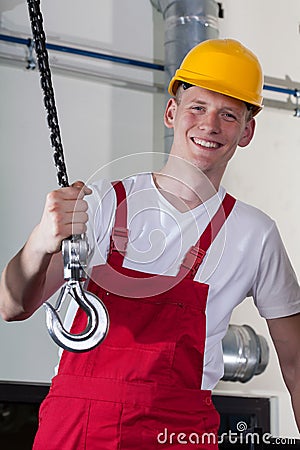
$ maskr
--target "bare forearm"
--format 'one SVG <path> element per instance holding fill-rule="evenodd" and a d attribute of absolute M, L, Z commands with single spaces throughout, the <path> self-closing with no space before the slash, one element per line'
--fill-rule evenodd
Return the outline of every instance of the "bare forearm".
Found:
<path fill-rule="evenodd" d="M 298 427 L 298 431 L 300 432 L 300 382 L 299 385 L 291 393 L 292 402 L 293 408 L 294 413 L 296 422 Z"/>
<path fill-rule="evenodd" d="M 28 317 L 40 306 L 43 301 L 43 296 L 47 270 L 51 259 L 52 255 L 41 251 L 35 246 L 35 235 L 36 231 L 35 229 L 26 244 L 9 263 L 4 270 L 1 278 L 0 289 L 0 313 L 4 320 L 21 320 Z"/>
<path fill-rule="evenodd" d="M 300 432 L 300 351 L 299 347 L 300 335 L 300 313 L 289 316 L 275 319 L 271 319 L 267 320 L 269 328 L 277 353 L 283 377 L 291 396 L 293 409 L 298 428 Z"/>
<path fill-rule="evenodd" d="M 281 364 L 281 367 L 284 380 L 289 392 L 290 392 L 293 410 L 298 429 L 300 433 L 300 358 L 298 354 L 294 360 L 293 364 Z"/>

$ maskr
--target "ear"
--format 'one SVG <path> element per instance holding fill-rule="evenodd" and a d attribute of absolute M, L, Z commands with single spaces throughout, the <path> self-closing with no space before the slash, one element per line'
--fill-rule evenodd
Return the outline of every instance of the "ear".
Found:
<path fill-rule="evenodd" d="M 177 107 L 177 104 L 175 98 L 170 98 L 167 104 L 164 115 L 164 123 L 167 128 L 173 128 L 174 124 L 175 115 Z"/>
<path fill-rule="evenodd" d="M 249 120 L 246 125 L 243 133 L 238 144 L 239 147 L 246 147 L 251 141 L 254 135 L 256 124 L 256 122 L 254 118 L 253 118 Z"/>

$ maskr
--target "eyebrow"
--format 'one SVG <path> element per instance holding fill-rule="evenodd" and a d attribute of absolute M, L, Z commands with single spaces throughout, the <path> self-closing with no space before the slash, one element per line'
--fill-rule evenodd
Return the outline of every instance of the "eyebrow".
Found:
<path fill-rule="evenodd" d="M 191 103 L 195 103 L 203 105 L 206 105 L 207 103 L 207 102 L 197 99 L 191 99 L 190 101 Z"/>

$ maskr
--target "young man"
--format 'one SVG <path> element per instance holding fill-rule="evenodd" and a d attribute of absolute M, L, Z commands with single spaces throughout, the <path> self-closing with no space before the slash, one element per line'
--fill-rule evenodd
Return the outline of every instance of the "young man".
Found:
<path fill-rule="evenodd" d="M 297 422 L 300 426 L 300 355 L 298 343 L 300 338 L 300 289 L 274 222 L 262 212 L 231 197 L 220 185 L 226 166 L 238 147 L 246 147 L 254 136 L 255 116 L 261 109 L 262 72 L 256 57 L 238 42 L 231 40 L 210 40 L 200 44 L 190 51 L 169 85 L 171 96 L 164 115 L 165 125 L 174 129 L 174 140 L 168 161 L 160 172 L 137 174 L 113 186 L 103 179 L 89 188 L 79 181 L 70 187 L 57 190 L 48 195 L 42 219 L 23 248 L 7 266 L 2 275 L 0 295 L 2 316 L 6 320 L 21 320 L 30 316 L 62 283 L 61 241 L 71 234 L 83 233 L 87 229 L 94 248 L 87 288 L 104 300 L 110 316 L 110 329 L 107 337 L 99 347 L 83 354 L 64 352 L 49 394 L 41 407 L 40 426 L 34 445 L 34 449 L 149 450 L 155 448 L 187 448 L 216 449 L 219 420 L 211 400 L 211 391 L 222 376 L 223 366 L 221 341 L 226 332 L 232 309 L 251 294 L 261 314 L 266 319 L 277 350 L 286 384 L 291 394 Z M 72 312 L 71 306 L 67 320 L 73 322 L 72 333 L 78 333 L 85 325 L 85 315 L 81 310 Z M 114 232 L 115 225 L 129 233 L 127 245 L 119 253 Z"/>

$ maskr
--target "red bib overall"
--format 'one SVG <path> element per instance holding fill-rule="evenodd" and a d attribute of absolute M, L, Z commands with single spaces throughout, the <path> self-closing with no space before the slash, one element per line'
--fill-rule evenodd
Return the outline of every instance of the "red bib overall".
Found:
<path fill-rule="evenodd" d="M 197 243 L 187 254 L 176 277 L 147 274 L 122 267 L 126 249 L 127 210 L 125 189 L 119 181 L 114 186 L 117 196 L 117 208 L 115 224 L 111 241 L 111 250 L 106 264 L 94 268 L 87 288 L 104 301 L 110 315 L 110 327 L 107 338 L 101 345 L 86 353 L 72 353 L 64 351 L 57 376 L 53 380 L 50 390 L 40 409 L 40 425 L 34 444 L 34 450 L 105 450 L 200 449 L 217 450 L 217 433 L 219 425 L 219 416 L 212 403 L 211 391 L 201 390 L 206 332 L 206 304 L 209 286 L 195 281 L 194 276 L 205 254 L 233 207 L 235 200 L 227 194 L 219 209 Z M 72 333 L 78 333 L 86 326 L 86 314 L 79 308 L 72 327 Z M 144 295 L 139 295 L 141 287 Z"/>

